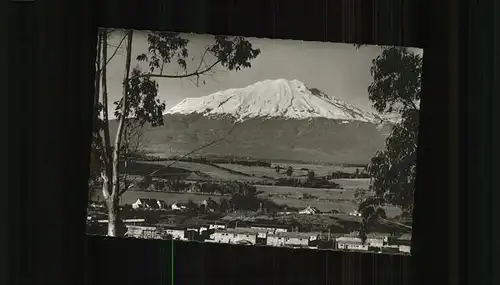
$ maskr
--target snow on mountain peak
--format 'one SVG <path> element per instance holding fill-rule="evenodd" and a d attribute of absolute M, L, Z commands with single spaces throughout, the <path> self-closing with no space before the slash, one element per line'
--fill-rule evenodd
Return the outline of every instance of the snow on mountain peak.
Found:
<path fill-rule="evenodd" d="M 167 114 L 186 114 L 198 113 L 206 116 L 229 115 L 238 121 L 242 121 L 253 118 L 274 118 L 297 119 L 323 118 L 347 121 L 359 121 L 380 124 L 382 119 L 373 113 L 367 112 L 327 95 L 315 88 L 309 88 L 299 80 L 277 79 L 273 80 L 263 80 L 242 88 L 230 89 L 217 92 L 210 95 L 197 98 L 187 98 L 169 110 Z"/>

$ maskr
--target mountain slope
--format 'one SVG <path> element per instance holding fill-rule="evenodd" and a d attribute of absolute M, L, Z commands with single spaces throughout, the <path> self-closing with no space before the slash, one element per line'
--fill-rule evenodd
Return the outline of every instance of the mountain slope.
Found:
<path fill-rule="evenodd" d="M 220 138 L 224 139 L 194 154 L 195 155 L 212 155 L 246 157 L 258 159 L 283 160 L 294 160 L 308 162 L 349 163 L 357 164 L 367 163 L 376 151 L 384 147 L 386 138 L 390 131 L 390 125 L 381 126 L 370 123 L 355 121 L 344 123 L 340 121 L 318 118 L 303 120 L 296 120 L 273 118 L 264 120 L 257 118 L 249 119 L 235 124 L 231 118 L 220 118 L 216 119 L 198 114 L 188 115 L 164 115 L 165 126 L 153 128 L 149 127 L 144 129 L 144 149 L 155 156 L 166 157 L 177 155 L 182 155 Z"/>
<path fill-rule="evenodd" d="M 144 127 L 143 149 L 156 156 L 166 157 L 183 155 L 221 138 L 225 138 L 193 155 L 201 155 L 232 156 L 274 160 L 294 160 L 308 162 L 346 163 L 359 164 L 368 163 L 377 150 L 384 148 L 386 139 L 391 129 L 391 124 L 380 116 L 360 109 L 327 95 L 316 89 L 307 87 L 299 81 L 279 79 L 261 81 L 244 88 L 224 90 L 205 97 L 186 99 L 168 111 L 164 116 L 164 127 Z M 112 132 L 117 126 L 111 126 Z"/>
<path fill-rule="evenodd" d="M 382 119 L 375 114 L 363 111 L 351 105 L 329 96 L 316 89 L 307 88 L 305 84 L 297 80 L 278 79 L 261 81 L 243 88 L 223 90 L 210 95 L 197 98 L 187 98 L 169 110 L 166 114 L 200 114 L 211 117 L 222 115 L 228 115 L 239 121 L 243 121 L 254 118 L 274 118 L 297 119 L 320 118 L 349 121 L 357 121 L 373 123 L 380 123 Z"/>

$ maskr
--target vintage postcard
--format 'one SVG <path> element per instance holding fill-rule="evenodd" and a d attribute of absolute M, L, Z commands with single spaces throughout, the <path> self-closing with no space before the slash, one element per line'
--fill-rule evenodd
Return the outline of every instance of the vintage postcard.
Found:
<path fill-rule="evenodd" d="M 128 238 L 163 239 L 249 245 L 402 254 L 411 254 L 412 213 L 415 184 L 420 92 L 423 50 L 412 48 L 250 38 L 235 36 L 207 35 L 101 28 L 98 34 L 95 89 L 95 109 L 90 171 L 87 234 Z"/>

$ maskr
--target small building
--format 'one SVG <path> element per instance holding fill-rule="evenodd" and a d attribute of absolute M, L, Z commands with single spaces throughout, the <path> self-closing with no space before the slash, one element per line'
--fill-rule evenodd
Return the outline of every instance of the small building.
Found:
<path fill-rule="evenodd" d="M 355 250 L 368 251 L 369 247 L 368 243 L 363 243 L 362 238 L 358 237 L 358 233 L 350 233 L 352 234 L 345 235 L 341 237 L 337 237 L 335 240 L 336 248 L 342 250 Z"/>
<path fill-rule="evenodd" d="M 299 211 L 299 214 L 318 214 L 320 213 L 319 209 L 318 209 L 314 207 L 309 206 L 304 209 Z"/>
<path fill-rule="evenodd" d="M 290 232 L 276 232 L 267 236 L 267 245 L 272 246 L 276 246 L 281 247 L 285 246 L 290 247 L 305 247 L 309 246 L 309 242 L 312 241 L 317 240 L 319 233 L 312 233 Z"/>
<path fill-rule="evenodd" d="M 130 225 L 126 225 L 127 230 L 125 234 L 125 236 L 137 238 L 152 239 L 162 239 L 164 238 L 161 233 L 156 226 L 142 226 Z"/>
<path fill-rule="evenodd" d="M 390 233 L 368 233 L 367 236 L 365 243 L 367 243 L 369 246 L 374 247 L 380 248 L 388 244 L 389 239 L 391 235 Z"/>
<path fill-rule="evenodd" d="M 213 241 L 218 243 L 239 244 L 255 245 L 257 243 L 257 239 L 258 231 L 245 228 L 236 228 L 232 229 L 227 229 L 223 230 L 219 229 L 212 234 L 210 236 Z"/>
<path fill-rule="evenodd" d="M 187 240 L 185 233 L 185 229 L 181 227 L 171 226 L 161 226 L 163 225 L 155 226 L 147 226 L 141 225 L 143 226 L 133 225 L 126 225 L 127 229 L 126 236 L 130 237 L 150 239 L 166 239 L 171 235 L 172 239 L 183 240 Z"/>
<path fill-rule="evenodd" d="M 188 240 L 187 236 L 186 235 L 186 229 L 187 228 L 173 225 L 167 225 L 159 224 L 158 227 L 164 236 L 168 236 L 168 235 L 172 236 L 172 239 L 179 240 Z"/>

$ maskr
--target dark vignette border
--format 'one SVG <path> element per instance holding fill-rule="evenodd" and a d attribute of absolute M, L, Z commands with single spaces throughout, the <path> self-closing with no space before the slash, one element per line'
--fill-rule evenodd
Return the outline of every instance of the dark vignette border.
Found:
<path fill-rule="evenodd" d="M 404 1 L 403 5 L 382 1 L 310 1 L 301 3 L 293 1 L 251 1 L 235 0 L 213 1 L 190 0 L 180 1 L 54 1 L 35 2 L 33 8 L 16 6 L 12 11 L 17 21 L 32 21 L 32 26 L 25 24 L 23 36 L 13 37 L 16 47 L 10 58 L 19 61 L 11 63 L 13 77 L 18 86 L 16 97 L 9 105 L 10 113 L 21 114 L 15 134 L 18 139 L 8 164 L 18 178 L 9 187 L 9 219 L 19 226 L 15 229 L 9 226 L 8 237 L 19 246 L 10 246 L 12 256 L 17 258 L 17 262 L 10 262 L 9 277 L 18 278 L 26 283 L 107 283 L 136 284 L 141 283 L 170 284 L 170 242 L 115 240 L 83 236 L 84 223 L 90 122 L 90 108 L 96 28 L 100 26 L 283 38 L 310 40 L 406 45 L 424 47 L 425 55 L 423 116 L 419 157 L 419 178 L 417 188 L 413 258 L 330 252 L 293 251 L 282 249 L 261 249 L 215 245 L 175 244 L 177 284 L 211 284 L 215 282 L 243 284 L 243 280 L 261 284 L 360 284 L 399 284 L 448 278 L 448 250 L 443 250 L 434 240 L 453 238 L 442 224 L 450 218 L 446 209 L 449 193 L 449 181 L 436 175 L 449 161 L 447 146 L 451 142 L 448 137 L 448 79 L 444 78 L 449 64 L 447 31 L 448 1 Z M 296 21 L 298 15 L 311 20 L 306 23 Z M 434 219 L 435 210 L 443 213 L 440 219 Z M 31 70 L 35 75 L 28 77 L 25 70 Z M 120 272 L 115 277 L 110 272 Z"/>

